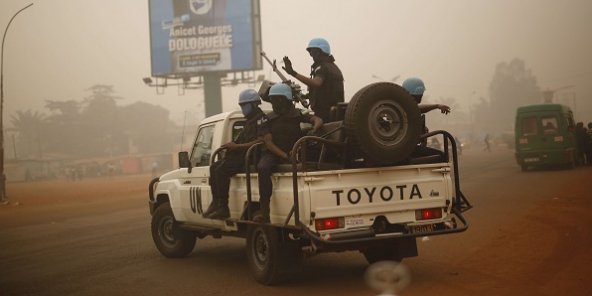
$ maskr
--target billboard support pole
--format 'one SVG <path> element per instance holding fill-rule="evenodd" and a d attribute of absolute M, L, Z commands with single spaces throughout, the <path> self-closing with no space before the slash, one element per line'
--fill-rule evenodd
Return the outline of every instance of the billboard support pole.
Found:
<path fill-rule="evenodd" d="M 221 78 L 221 74 L 216 72 L 213 72 L 204 74 L 204 99 L 205 109 L 205 118 L 222 112 L 222 99 Z"/>

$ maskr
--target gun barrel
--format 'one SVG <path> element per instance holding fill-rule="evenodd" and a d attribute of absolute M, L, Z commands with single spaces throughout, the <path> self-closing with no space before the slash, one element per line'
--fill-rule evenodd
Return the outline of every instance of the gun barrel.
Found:
<path fill-rule="evenodd" d="M 276 65 L 275 60 L 272 62 L 262 50 L 261 55 L 270 65 L 271 65 L 272 69 L 279 77 L 282 81 L 283 82 L 288 81 L 288 80 L 279 70 Z"/>
<path fill-rule="evenodd" d="M 287 79 L 277 67 L 276 64 L 275 60 L 272 62 L 263 51 L 259 54 L 271 65 L 273 71 L 277 74 L 282 81 L 284 83 L 289 84 L 296 93 L 295 92 L 295 97 L 296 101 L 300 102 L 305 108 L 309 108 L 309 104 L 307 100 L 302 97 L 302 96 L 299 85 L 298 88 L 294 83 Z"/>

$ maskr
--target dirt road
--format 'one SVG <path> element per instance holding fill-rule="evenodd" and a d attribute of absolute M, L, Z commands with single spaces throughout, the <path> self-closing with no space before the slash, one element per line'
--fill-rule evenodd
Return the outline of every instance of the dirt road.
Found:
<path fill-rule="evenodd" d="M 78 182 L 65 181 L 7 184 L 11 205 L 0 207 L 0 295 L 281 295 L 378 295 L 365 284 L 363 278 L 367 265 L 361 254 L 354 252 L 319 255 L 306 261 L 303 273 L 286 284 L 275 287 L 265 287 L 254 282 L 248 272 L 243 240 L 231 238 L 199 240 L 196 249 L 189 257 L 177 260 L 166 259 L 156 251 L 150 236 L 146 189 L 150 176 L 132 176 L 113 178 L 88 179 Z M 592 271 L 592 194 L 592 167 L 580 167 L 574 170 L 543 170 L 524 173 L 515 165 L 511 150 L 499 149 L 493 152 L 465 151 L 461 161 L 463 191 L 476 208 L 466 213 L 471 226 L 466 233 L 436 237 L 419 242 L 419 256 L 403 261 L 411 272 L 412 284 L 400 295 L 592 295 L 587 285 Z"/>

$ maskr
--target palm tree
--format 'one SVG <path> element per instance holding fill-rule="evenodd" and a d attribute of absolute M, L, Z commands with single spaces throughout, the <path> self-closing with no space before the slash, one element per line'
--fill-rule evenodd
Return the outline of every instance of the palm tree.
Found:
<path fill-rule="evenodd" d="M 44 143 L 44 137 L 43 139 L 45 123 L 47 123 L 46 116 L 42 113 L 35 111 L 28 110 L 26 111 L 17 111 L 16 114 L 11 116 L 11 122 L 14 128 L 18 133 L 18 145 L 21 156 L 25 156 L 29 157 L 33 156 L 42 157 L 43 152 L 42 147 Z"/>

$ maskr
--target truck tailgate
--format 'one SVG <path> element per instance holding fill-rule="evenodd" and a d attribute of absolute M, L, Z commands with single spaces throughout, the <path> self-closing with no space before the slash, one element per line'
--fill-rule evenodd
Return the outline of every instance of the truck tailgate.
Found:
<path fill-rule="evenodd" d="M 449 166 L 446 162 L 432 165 L 387 167 L 380 169 L 354 169 L 328 173 L 309 173 L 306 181 L 309 185 L 310 195 L 310 206 L 311 216 L 315 218 L 340 217 L 345 217 L 345 229 L 371 226 L 377 216 L 384 216 L 391 223 L 411 223 L 416 222 L 416 210 L 428 208 L 449 208 L 453 194 L 453 189 Z"/>

